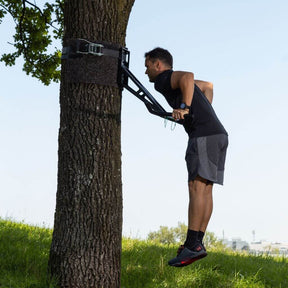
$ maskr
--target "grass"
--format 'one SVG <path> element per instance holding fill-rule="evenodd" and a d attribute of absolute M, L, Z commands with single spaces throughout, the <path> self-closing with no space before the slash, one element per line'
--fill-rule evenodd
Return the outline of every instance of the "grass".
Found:
<path fill-rule="evenodd" d="M 178 287 L 184 288 L 199 287 L 208 288 L 212 287 L 219 288 L 225 287 L 250 288 L 275 287 L 288 288 L 288 260 L 283 258 L 277 258 L 258 256 L 252 256 L 226 251 L 216 251 L 208 252 L 209 255 L 204 259 L 184 268 L 176 268 L 167 266 L 167 260 L 174 257 L 177 247 L 173 246 L 171 247 L 155 245 L 146 241 L 123 239 L 123 246 L 122 269 L 122 280 L 123 288 L 137 287 L 150 288 Z"/>
<path fill-rule="evenodd" d="M 288 287 L 288 260 L 284 258 L 276 258 L 260 256 L 252 256 L 226 251 L 209 251 L 208 257 L 184 268 L 175 268 L 167 265 L 167 260 L 175 256 L 176 246 L 159 245 L 149 241 L 124 238 L 123 243 L 121 288 L 128 288 L 194 288 L 229 288 L 265 288 L 274 287 L 284 288 Z M 52 234 L 51 229 L 34 227 L 24 224 L 0 219 L 0 288 L 50 288 L 54 287 L 52 283 L 47 283 L 47 266 Z"/>
<path fill-rule="evenodd" d="M 38 288 L 50 287 L 46 282 L 47 265 L 49 253 L 49 248 L 51 243 L 52 231 L 44 228 L 34 227 L 21 223 L 17 223 L 10 221 L 0 219 L 0 287 L 15 288 L 21 287 Z"/>

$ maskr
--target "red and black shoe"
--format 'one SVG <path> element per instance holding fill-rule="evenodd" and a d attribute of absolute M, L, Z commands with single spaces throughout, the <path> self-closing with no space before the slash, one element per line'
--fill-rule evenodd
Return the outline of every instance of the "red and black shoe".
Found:
<path fill-rule="evenodd" d="M 182 246 L 181 244 L 177 251 L 177 256 L 182 252 L 185 247 L 184 244 Z M 206 249 L 203 243 L 200 244 L 203 246 L 203 247 L 206 252 Z"/>
<path fill-rule="evenodd" d="M 186 247 L 185 248 L 182 244 L 180 247 L 177 252 L 179 251 L 180 252 L 175 258 L 171 259 L 168 263 L 170 266 L 179 267 L 183 267 L 188 265 L 194 262 L 207 256 L 207 253 L 202 245 L 202 244 L 199 243 L 194 247 L 191 250 Z"/>
<path fill-rule="evenodd" d="M 177 251 L 177 256 L 184 250 L 185 246 L 184 245 L 180 245 L 180 246 Z"/>

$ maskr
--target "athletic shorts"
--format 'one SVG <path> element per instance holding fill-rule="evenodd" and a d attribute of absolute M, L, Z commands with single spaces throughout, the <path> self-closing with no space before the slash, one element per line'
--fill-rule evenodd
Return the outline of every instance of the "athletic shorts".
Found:
<path fill-rule="evenodd" d="M 219 134 L 215 135 L 201 137 L 189 138 L 188 145 L 185 158 L 187 166 L 188 172 L 188 181 L 193 181 L 198 176 L 215 183 L 223 185 L 224 173 L 225 160 L 226 156 L 226 152 L 228 145 L 228 136 L 224 134 Z"/>

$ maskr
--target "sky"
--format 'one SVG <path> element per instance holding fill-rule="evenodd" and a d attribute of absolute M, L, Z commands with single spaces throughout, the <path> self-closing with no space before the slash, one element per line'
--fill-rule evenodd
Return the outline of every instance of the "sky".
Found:
<path fill-rule="evenodd" d="M 136 0 L 130 16 L 125 43 L 131 53 L 130 70 L 168 111 L 168 106 L 145 76 L 144 53 L 158 46 L 168 49 L 174 55 L 174 70 L 192 71 L 197 79 L 214 82 L 213 107 L 229 134 L 229 145 L 227 156 L 224 186 L 214 185 L 214 210 L 208 229 L 220 238 L 240 238 L 249 242 L 253 240 L 288 242 L 287 215 L 288 191 L 285 180 L 288 175 L 288 146 L 287 121 L 288 93 L 287 89 L 288 69 L 288 40 L 287 36 L 288 18 L 288 2 L 284 0 L 222 0 L 216 1 L 208 0 L 198 1 Z M 12 68 L 0 63 L 1 86 L 0 103 L 0 217 L 53 228 L 57 184 L 57 160 L 59 117 L 59 84 L 44 85 L 22 71 L 21 59 Z M 123 192 L 123 235 L 144 238 L 149 232 L 158 230 L 160 226 L 176 227 L 179 221 L 187 224 L 188 193 L 185 154 L 188 138 L 181 125 L 172 126 L 161 118 L 149 114 L 142 102 L 125 90 L 122 102 L 122 170 Z M 13 21 L 6 19 L 0 26 L 0 54 L 13 50 L 12 45 Z"/>

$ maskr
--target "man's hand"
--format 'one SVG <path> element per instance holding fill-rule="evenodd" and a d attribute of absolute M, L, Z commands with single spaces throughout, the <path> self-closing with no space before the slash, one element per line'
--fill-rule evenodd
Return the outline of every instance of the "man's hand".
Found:
<path fill-rule="evenodd" d="M 179 120 L 184 119 L 184 115 L 188 114 L 189 113 L 189 109 L 174 109 L 172 113 L 172 117 L 176 120 Z"/>

